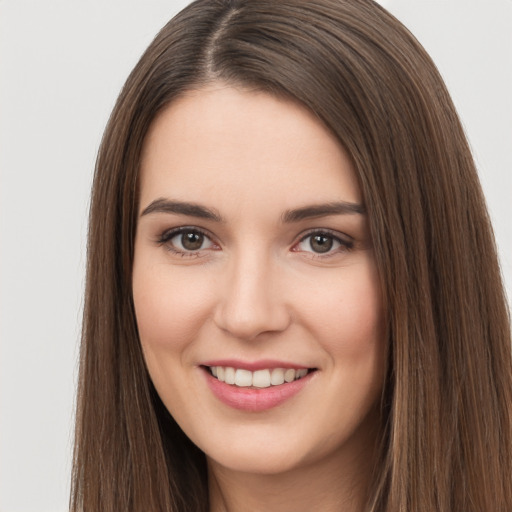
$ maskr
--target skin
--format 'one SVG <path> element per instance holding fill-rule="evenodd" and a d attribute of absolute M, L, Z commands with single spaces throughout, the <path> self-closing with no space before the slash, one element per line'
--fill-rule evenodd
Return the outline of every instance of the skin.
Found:
<path fill-rule="evenodd" d="M 133 295 L 142 348 L 150 375 L 162 400 L 187 435 L 205 452 L 208 462 L 212 511 L 260 511 L 362 510 L 373 458 L 379 414 L 377 405 L 383 385 L 385 348 L 381 296 L 365 212 L 320 213 L 286 222 L 282 219 L 288 211 L 310 206 L 345 202 L 362 206 L 361 192 L 349 157 L 335 138 L 310 112 L 298 104 L 260 92 L 238 89 L 222 84 L 214 84 L 181 96 L 162 112 L 153 123 L 145 141 L 141 169 L 139 218 L 136 237 L 133 276 Z M 279 406 L 261 412 L 239 411 L 219 401 L 206 384 L 204 361 L 227 358 L 248 361 L 275 359 L 317 369 L 300 392 Z M 192 203 L 210 209 L 223 220 L 198 217 L 197 212 L 175 213 L 148 207 L 159 199 Z M 171 230 L 185 226 L 205 234 L 198 251 L 187 250 L 180 235 Z M 333 247 L 323 254 L 312 244 L 312 230 Z"/>

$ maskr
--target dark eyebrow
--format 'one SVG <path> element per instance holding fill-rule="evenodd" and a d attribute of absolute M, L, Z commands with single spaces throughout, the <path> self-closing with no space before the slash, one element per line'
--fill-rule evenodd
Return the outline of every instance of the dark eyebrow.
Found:
<path fill-rule="evenodd" d="M 356 203 L 341 201 L 324 204 L 313 205 L 302 207 L 297 209 L 289 210 L 283 213 L 282 218 L 283 222 L 288 223 L 297 222 L 305 219 L 331 215 L 350 214 L 365 214 L 366 211 L 363 205 Z"/>
<path fill-rule="evenodd" d="M 141 217 L 153 213 L 171 213 L 184 215 L 211 220 L 218 222 L 223 222 L 222 218 L 218 213 L 213 210 L 197 204 L 193 203 L 171 200 L 163 198 L 159 198 L 151 202 L 141 213 Z"/>

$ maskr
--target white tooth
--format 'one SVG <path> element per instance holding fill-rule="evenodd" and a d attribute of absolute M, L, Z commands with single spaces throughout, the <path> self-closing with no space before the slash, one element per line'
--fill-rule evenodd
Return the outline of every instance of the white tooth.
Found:
<path fill-rule="evenodd" d="M 295 380 L 295 370 L 293 369 L 287 369 L 284 374 L 284 378 L 287 383 L 291 382 Z"/>
<path fill-rule="evenodd" d="M 306 369 L 300 369 L 296 371 L 296 378 L 301 378 L 306 376 L 308 372 L 308 370 Z"/>
<path fill-rule="evenodd" d="M 217 368 L 218 367 L 214 366 L 210 368 L 213 376 L 217 377 Z"/>
<path fill-rule="evenodd" d="M 254 372 L 253 375 L 253 380 L 252 385 L 259 388 L 265 388 L 270 386 L 271 382 L 270 376 L 270 372 L 267 368 L 266 370 L 259 370 Z"/>
<path fill-rule="evenodd" d="M 226 367 L 225 370 L 225 382 L 228 384 L 234 384 L 235 382 L 235 369 L 232 367 Z"/>
<path fill-rule="evenodd" d="M 251 371 L 243 369 L 237 369 L 235 373 L 235 385 L 237 386 L 244 387 L 248 387 L 252 385 L 253 378 L 252 373 Z"/>
<path fill-rule="evenodd" d="M 283 384 L 285 380 L 284 375 L 284 369 L 280 368 L 276 368 L 272 370 L 270 379 L 272 385 L 279 385 Z"/>
<path fill-rule="evenodd" d="M 217 366 L 217 379 L 222 382 L 226 381 L 225 380 L 225 371 L 223 367 L 219 366 L 218 368 Z"/>

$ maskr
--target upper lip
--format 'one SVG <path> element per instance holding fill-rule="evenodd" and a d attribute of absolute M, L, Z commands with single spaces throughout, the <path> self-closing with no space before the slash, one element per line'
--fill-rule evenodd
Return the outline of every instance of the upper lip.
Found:
<path fill-rule="evenodd" d="M 233 359 L 217 359 L 206 361 L 201 363 L 201 366 L 216 367 L 214 366 L 227 367 L 232 367 L 238 369 L 245 369 L 253 372 L 258 370 L 279 368 L 304 369 L 309 369 L 313 367 L 297 363 L 278 360 L 268 359 L 253 361 L 245 361 Z"/>

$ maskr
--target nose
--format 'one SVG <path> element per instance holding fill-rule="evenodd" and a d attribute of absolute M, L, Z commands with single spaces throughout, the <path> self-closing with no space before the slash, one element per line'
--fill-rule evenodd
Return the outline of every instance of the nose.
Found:
<path fill-rule="evenodd" d="M 214 321 L 217 326 L 231 336 L 244 340 L 252 340 L 265 333 L 276 333 L 284 331 L 290 323 L 291 319 L 290 312 L 284 299 L 284 286 L 282 275 L 268 257 L 262 255 L 250 254 L 245 253 L 229 264 L 229 269 L 223 277 L 217 305 L 214 315 Z"/>

